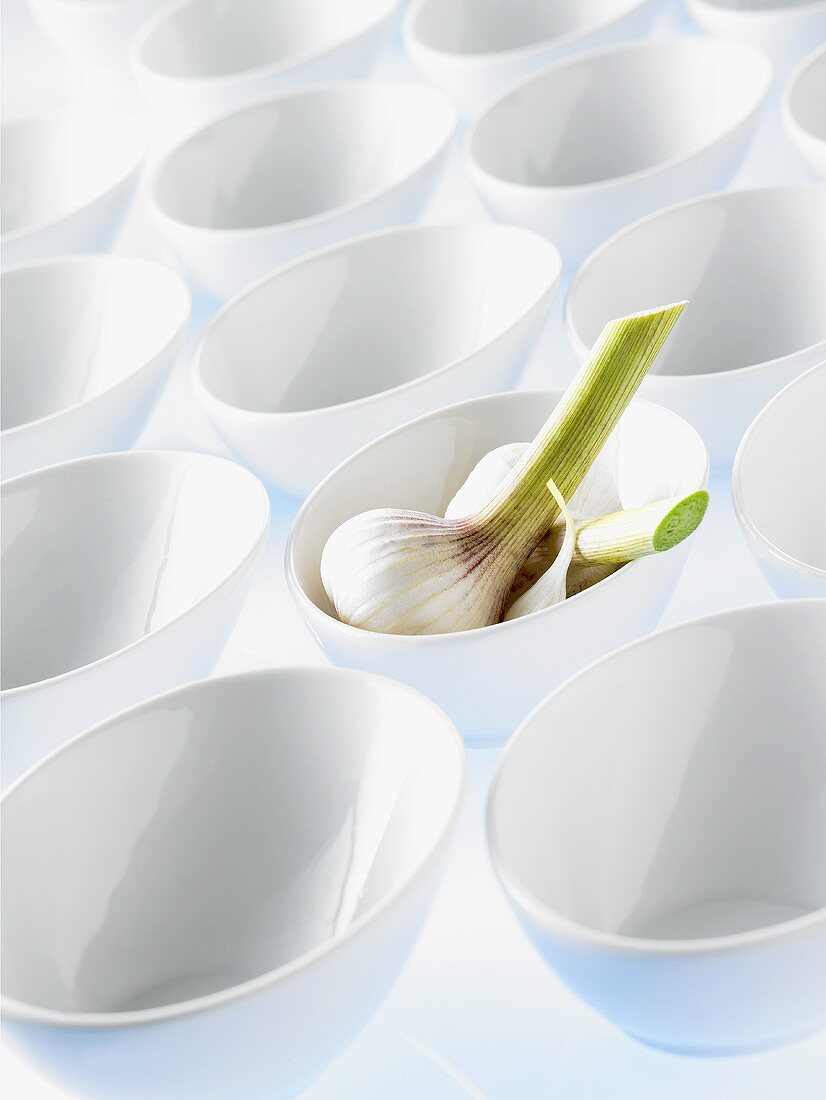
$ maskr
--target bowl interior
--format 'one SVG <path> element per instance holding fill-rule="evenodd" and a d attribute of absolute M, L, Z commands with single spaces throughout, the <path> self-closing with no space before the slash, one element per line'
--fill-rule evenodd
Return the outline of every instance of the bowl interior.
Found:
<path fill-rule="evenodd" d="M 319 88 L 261 103 L 218 121 L 188 139 L 170 155 L 155 182 L 155 199 L 162 213 L 180 222 L 209 229 L 247 229 L 307 219 L 362 200 L 405 179 L 426 163 L 446 141 L 453 129 L 452 110 L 440 95 L 422 87 L 355 82 Z"/>
<path fill-rule="evenodd" d="M 570 35 L 585 34 L 599 26 L 619 18 L 639 5 L 639 0 L 557 0 L 552 5 L 543 0 L 487 0 L 482 5 L 476 0 L 429 0 L 419 12 L 414 24 L 415 37 L 424 45 L 441 52 L 459 54 L 486 54 L 527 47 Z"/>
<path fill-rule="evenodd" d="M 48 118 L 17 120 L 5 124 L 2 129 L 3 177 L 0 203 L 3 234 L 23 231 L 65 216 L 99 197 L 116 185 L 134 168 L 143 151 L 143 135 L 139 124 L 130 117 L 106 111 L 89 111 Z"/>
<path fill-rule="evenodd" d="M 423 418 L 379 439 L 338 467 L 307 500 L 293 530 L 289 561 L 302 592 L 323 612 L 334 615 L 320 578 L 320 557 L 328 537 L 344 520 L 372 508 L 397 507 L 441 515 L 477 461 L 487 452 L 503 444 L 533 439 L 560 398 L 560 393 L 524 391 L 466 402 Z M 632 507 L 653 500 L 695 490 L 704 483 L 707 461 L 704 447 L 695 432 L 684 421 L 660 407 L 639 401 L 631 403 L 616 430 L 616 469 L 619 494 L 624 507 Z"/>
<path fill-rule="evenodd" d="M 746 367 L 803 351 L 826 341 L 826 186 L 804 185 L 719 194 L 673 208 L 625 229 L 592 255 L 573 282 L 567 304 L 569 326 L 584 347 L 592 346 L 607 319 L 654 307 L 659 302 L 686 299 L 690 302 L 678 329 L 653 368 L 658 375 L 699 375 Z"/>
<path fill-rule="evenodd" d="M 111 388 L 149 362 L 165 348 L 187 318 L 190 298 L 182 281 L 172 272 L 156 264 L 125 258 L 95 257 L 57 261 L 6 271 L 2 277 L 2 429 L 13 428 L 77 405 Z"/>
<path fill-rule="evenodd" d="M 751 13 L 770 12 L 782 12 L 788 9 L 804 9 L 808 7 L 814 7 L 823 0 L 749 0 L 748 5 L 744 5 L 742 0 L 702 0 L 709 8 L 718 8 L 731 11 L 748 18 Z"/>
<path fill-rule="evenodd" d="M 691 939 L 745 932 L 797 917 L 826 906 L 826 740 L 823 735 L 826 688 L 822 665 L 826 642 L 826 601 L 775 605 L 695 622 L 632 646 L 595 665 L 556 693 L 527 721 L 507 757 L 492 795 L 489 822 L 493 855 L 511 887 L 571 921 L 602 932 L 657 939 Z"/>
<path fill-rule="evenodd" d="M 724 136 L 753 110 L 770 83 L 770 66 L 760 54 L 740 44 L 688 39 L 643 43 L 582 58 L 541 74 L 498 101 L 482 118 L 473 136 L 471 152 L 478 166 L 491 175 L 519 185 L 551 188 L 591 184 L 643 171 L 698 150 Z"/>
<path fill-rule="evenodd" d="M 140 61 L 156 73 L 176 79 L 199 79 L 227 76 L 271 65 L 288 64 L 328 50 L 366 30 L 387 15 L 391 6 L 389 0 L 300 0 L 241 0 L 229 6 L 219 0 L 194 0 L 156 23 L 141 46 Z"/>
<path fill-rule="evenodd" d="M 804 131 L 816 138 L 826 141 L 826 48 L 822 48 L 817 54 L 803 69 L 792 87 L 789 99 L 789 109 L 793 118 Z"/>
<path fill-rule="evenodd" d="M 236 464 L 204 455 L 130 453 L 66 463 L 3 484 L 2 566 L 4 578 L 2 614 L 2 688 L 26 686 L 73 670 L 111 654 L 174 620 L 230 576 L 256 545 L 268 518 L 266 494 L 257 479 Z"/>
<path fill-rule="evenodd" d="M 823 413 L 826 408 L 826 363 L 794 382 L 766 408 L 755 423 L 743 445 L 738 465 L 737 492 L 741 509 L 750 526 L 777 549 L 801 564 L 826 570 L 826 507 L 823 500 L 826 483 L 826 434 L 823 430 Z"/>
<path fill-rule="evenodd" d="M 555 251 L 538 237 L 498 226 L 437 226 L 383 234 L 357 241 L 297 264 L 243 296 L 218 318 L 204 340 L 199 359 L 201 379 L 212 394 L 231 405 L 258 412 L 295 412 L 337 405 L 415 381 L 484 347 L 517 322 L 552 286 L 560 267 Z"/>
<path fill-rule="evenodd" d="M 5 994 L 31 1005 L 65 1012 L 113 1012 L 154 1008 L 222 990 L 266 973 L 335 938 L 406 882 L 444 834 L 460 793 L 463 768 L 461 750 L 446 717 L 425 700 L 391 682 L 346 674 L 303 671 L 209 680 L 127 713 L 53 758 L 13 791 L 3 804 L 3 897 L 2 958 Z"/>

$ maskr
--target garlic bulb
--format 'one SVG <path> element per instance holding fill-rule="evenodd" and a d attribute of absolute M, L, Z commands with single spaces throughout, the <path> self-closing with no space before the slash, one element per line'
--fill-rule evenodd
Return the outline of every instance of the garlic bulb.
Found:
<path fill-rule="evenodd" d="M 491 500 L 473 515 L 451 519 L 416 512 L 382 509 L 366 512 L 343 523 L 327 540 L 321 559 L 321 579 L 339 618 L 345 623 L 372 631 L 402 634 L 423 634 L 461 631 L 500 622 L 512 583 L 529 554 L 561 513 L 557 501 L 545 486 L 552 477 L 562 497 L 572 496 L 595 460 L 681 314 L 685 303 L 681 303 L 608 323 L 588 359 L 526 453 L 507 476 Z"/>

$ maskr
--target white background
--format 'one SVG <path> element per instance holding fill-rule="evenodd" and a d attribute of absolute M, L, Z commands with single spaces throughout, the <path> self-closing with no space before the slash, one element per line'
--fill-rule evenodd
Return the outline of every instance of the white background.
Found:
<path fill-rule="evenodd" d="M 747 1058 L 696 1061 L 650 1050 L 632 1042 L 575 999 L 539 959 L 520 930 L 499 891 L 488 863 L 482 827 L 485 795 L 497 751 L 472 751 L 468 802 L 442 886 L 424 932 L 406 968 L 375 1021 L 306 1096 L 306 1100 L 431 1100 L 468 1095 L 506 1100 L 812 1100 L 826 1098 L 826 1034 L 781 1050 Z M 272 493 L 273 516 L 269 545 L 239 622 L 217 671 L 325 663 L 292 605 L 283 580 L 282 549 L 297 504 Z M 732 511 L 728 480 L 711 483 L 712 502 L 662 626 L 712 611 L 773 598 L 750 557 Z M 77 102 L 114 104 L 112 93 L 63 61 L 32 24 L 21 0 L 6 0 L 3 12 L 3 109 L 5 118 Z M 139 445 L 227 453 L 194 403 L 188 384 L 188 355 L 184 352 Z M 805 179 L 808 174 L 779 128 L 776 97 L 766 105 L 761 132 L 733 185 Z M 567 286 L 563 281 L 521 385 L 526 388 L 563 387 L 573 372 L 573 361 L 561 331 L 560 314 Z M 463 176 L 455 155 L 423 219 L 430 222 L 468 220 L 487 217 Z M 65 1096 L 3 1049 L 0 1055 L 0 1087 L 10 1100 L 53 1100 Z M 164 255 L 138 200 L 116 251 L 149 256 Z M 414 76 L 397 43 L 389 44 L 377 73 L 386 76 Z M 694 31 L 676 7 L 666 4 L 655 33 Z M 196 296 L 189 347 L 217 304 Z M 122 93 L 123 104 L 138 113 L 144 110 L 132 93 Z"/>

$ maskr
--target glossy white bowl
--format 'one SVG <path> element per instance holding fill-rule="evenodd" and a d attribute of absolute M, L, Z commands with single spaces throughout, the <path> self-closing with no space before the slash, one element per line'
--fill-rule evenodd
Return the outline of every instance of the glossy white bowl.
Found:
<path fill-rule="evenodd" d="M 225 1100 L 281 1100 L 302 1090 L 367 1022 L 392 984 L 422 924 L 464 791 L 464 748 L 447 716 L 422 696 L 383 678 L 323 669 L 280 669 L 206 680 L 149 701 L 80 736 L 29 773 L 3 799 L 3 914 L 2 941 L 4 1038 L 63 1086 L 93 1097 Z"/>
<path fill-rule="evenodd" d="M 302 85 L 367 75 L 374 63 L 395 10 L 397 0 L 236 0 L 231 6 L 218 0 L 179 0 L 162 8 L 135 39 L 130 57 L 138 83 L 160 118 L 190 129 L 259 98 Z"/>
<path fill-rule="evenodd" d="M 525 930 L 549 966 L 586 1003 L 642 1043 L 687 1055 L 744 1054 L 805 1036 L 826 1024 L 826 678 L 826 601 L 810 600 L 745 607 L 692 621 L 636 642 L 586 669 L 550 696 L 528 717 L 503 753 L 488 799 L 488 838 L 495 870 Z"/>
<path fill-rule="evenodd" d="M 127 65 L 129 46 L 137 31 L 168 0 L 26 0 L 34 18 L 46 35 L 62 50 L 80 65 L 93 67 L 121 76 Z"/>
<path fill-rule="evenodd" d="M 191 296 L 180 277 L 160 264 L 130 257 L 86 254 L 13 267 L 2 273 L 2 428 L 0 435 L 3 477 L 8 477 L 76 457 L 130 447 L 155 403 L 182 341 L 191 309 Z"/>
<path fill-rule="evenodd" d="M 148 202 L 160 229 L 193 278 L 216 297 L 227 297 L 284 263 L 307 252 L 357 234 L 416 219 L 430 195 L 456 127 L 456 115 L 443 94 L 419 85 L 378 81 L 351 81 L 319 86 L 275 97 L 222 117 L 178 145 L 161 161 L 148 190 Z"/>
<path fill-rule="evenodd" d="M 767 400 L 794 377 L 826 356 L 826 185 L 796 184 L 715 194 L 669 208 L 640 221 L 615 236 L 591 255 L 572 280 L 565 307 L 566 328 L 575 354 L 582 360 L 607 320 L 668 301 L 689 299 L 679 328 L 641 388 L 643 395 L 673 409 L 692 423 L 702 435 L 717 469 L 727 468 L 748 425 Z"/>
<path fill-rule="evenodd" d="M 75 460 L 6 481 L 2 487 L 2 657 L 3 783 L 9 783 L 27 767 L 81 730 L 151 695 L 207 674 L 219 657 L 241 605 L 253 567 L 263 548 L 269 524 L 269 500 L 259 479 L 235 463 L 208 455 L 135 451 Z"/>
<path fill-rule="evenodd" d="M 789 383 L 758 415 L 740 443 L 732 471 L 732 491 L 735 510 L 752 553 L 775 593 L 781 597 L 826 596 L 826 435 L 822 422 L 826 407 L 826 361 Z"/>
<path fill-rule="evenodd" d="M 560 63 L 527 78 L 495 101 L 470 126 L 463 145 L 464 162 L 483 200 L 497 218 L 534 229 L 555 241 L 567 264 L 575 265 L 617 229 L 659 207 L 725 185 L 733 175 L 749 143 L 761 104 L 771 84 L 771 66 L 762 51 L 737 43 L 685 37 L 614 46 Z"/>
<path fill-rule="evenodd" d="M 368 509 L 395 506 L 440 515 L 479 458 L 497 445 L 533 439 L 562 395 L 545 391 L 505 393 L 453 405 L 418 419 L 378 439 L 344 462 L 310 495 L 295 519 L 286 547 L 286 571 L 290 590 L 310 631 L 333 664 L 382 672 L 422 690 L 445 708 L 467 740 L 502 740 L 548 690 L 597 657 L 655 627 L 681 572 L 692 540 L 671 551 L 632 563 L 599 584 L 549 609 L 493 626 L 457 633 L 411 636 L 380 634 L 345 625 L 335 617 L 320 579 L 320 558 L 328 536 L 345 520 Z M 639 400 L 630 405 L 618 427 L 618 488 L 624 507 L 701 489 L 707 482 L 707 453 L 694 429 L 667 410 Z"/>
<path fill-rule="evenodd" d="M 293 494 L 303 496 L 344 459 L 372 439 L 407 420 L 454 401 L 512 388 L 535 342 L 558 281 L 561 264 L 557 250 L 544 239 L 520 229 L 484 223 L 424 226 L 387 230 L 325 249 L 273 274 L 231 302 L 208 326 L 193 361 L 193 384 L 200 401 L 226 444 L 263 478 Z"/>
<path fill-rule="evenodd" d="M 647 32 L 658 7 L 654 0 L 569 0 L 549 4 L 548 0 L 485 0 L 413 0 L 403 22 L 403 41 L 411 61 L 427 79 L 443 89 L 464 115 L 472 115 L 489 100 L 513 82 L 544 65 L 593 47 L 638 38 Z"/>
<path fill-rule="evenodd" d="M 0 241 L 4 266 L 70 252 L 103 250 L 109 246 L 126 213 L 135 188 L 146 145 L 145 130 L 132 116 L 109 110 L 78 110 L 48 116 L 14 119 L 2 125 L 3 178 L 1 195 L 2 234 Z"/>
<path fill-rule="evenodd" d="M 786 87 L 782 104 L 783 123 L 790 139 L 817 177 L 826 181 L 826 43 L 804 59 L 791 75 Z"/>
<path fill-rule="evenodd" d="M 784 75 L 802 57 L 826 38 L 826 0 L 706 0 L 686 0 L 687 7 L 694 20 L 710 34 L 759 46 L 768 53 L 778 75 Z"/>

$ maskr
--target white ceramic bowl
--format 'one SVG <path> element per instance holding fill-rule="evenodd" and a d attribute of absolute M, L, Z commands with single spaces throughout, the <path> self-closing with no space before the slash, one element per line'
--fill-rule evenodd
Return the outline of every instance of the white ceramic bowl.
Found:
<path fill-rule="evenodd" d="M 31 12 L 43 31 L 57 46 L 81 65 L 94 67 L 120 76 L 126 68 L 130 43 L 136 33 L 149 17 L 165 4 L 168 0 L 27 0 Z"/>
<path fill-rule="evenodd" d="M 456 116 L 443 94 L 419 85 L 378 81 L 349 81 L 288 93 L 226 115 L 179 144 L 162 160 L 150 184 L 148 200 L 160 229 L 194 279 L 214 295 L 225 298 L 284 263 L 307 252 L 357 234 L 416 219 L 431 193 L 456 127 Z"/>
<path fill-rule="evenodd" d="M 161 119 L 192 128 L 266 95 L 302 85 L 366 75 L 374 63 L 396 6 L 396 0 L 236 0 L 231 6 L 218 0 L 179 0 L 162 8 L 135 39 L 131 59 L 138 83 Z"/>
<path fill-rule="evenodd" d="M 382 672 L 422 690 L 446 709 L 468 741 L 503 739 L 548 690 L 597 657 L 655 627 L 682 570 L 691 540 L 672 551 L 633 562 L 599 584 L 549 609 L 501 624 L 459 633 L 408 636 L 380 634 L 348 626 L 336 618 L 322 586 L 319 569 L 322 550 L 330 534 L 345 520 L 368 509 L 395 506 L 440 515 L 480 456 L 505 443 L 533 439 L 562 395 L 545 391 L 506 393 L 453 405 L 418 419 L 380 438 L 343 463 L 310 495 L 295 520 L 286 547 L 286 570 L 290 590 L 311 632 L 333 664 Z M 707 453 L 695 430 L 668 411 L 645 402 L 632 402 L 618 426 L 618 482 L 624 507 L 701 489 L 707 482 Z"/>
<path fill-rule="evenodd" d="M 805 58 L 790 77 L 785 90 L 782 106 L 783 122 L 789 137 L 803 158 L 807 161 L 815 175 L 826 181 L 826 42 L 824 45 Z"/>
<path fill-rule="evenodd" d="M 576 265 L 595 247 L 627 223 L 662 206 L 725 185 L 736 170 L 751 137 L 760 106 L 771 84 L 771 66 L 762 51 L 736 43 L 685 37 L 614 46 L 563 62 L 527 78 L 490 105 L 468 130 L 463 149 L 465 164 L 482 198 L 497 218 L 531 228 L 554 240 L 567 264 Z"/>
<path fill-rule="evenodd" d="M 127 452 L 74 460 L 2 483 L 2 716 L 3 720 L 2 763 L 5 783 L 73 735 L 122 708 L 211 671 L 235 622 L 253 567 L 263 548 L 269 524 L 269 500 L 259 480 L 240 466 L 217 457 L 177 452 Z"/>
<path fill-rule="evenodd" d="M 2 938 L 4 1038 L 63 1086 L 102 1100 L 142 1096 L 168 1100 L 281 1100 L 303 1089 L 363 1026 L 391 986 L 423 922 L 464 787 L 464 750 L 453 726 L 437 706 L 401 685 L 362 673 L 284 668 L 207 680 L 149 701 L 82 735 L 28 774 L 3 799 L 3 915 Z"/>
<path fill-rule="evenodd" d="M 808 600 L 742 608 L 699 619 L 648 637 L 594 664 L 550 696 L 528 717 L 504 752 L 488 800 L 488 836 L 494 866 L 520 921 L 549 966 L 585 1002 L 635 1038 L 654 1047 L 689 1055 L 743 1054 L 803 1037 L 826 1024 L 826 678 L 826 601 Z"/>
<path fill-rule="evenodd" d="M 464 115 L 472 115 L 491 98 L 512 83 L 545 64 L 597 46 L 633 39 L 646 34 L 657 8 L 656 0 L 569 0 L 550 4 L 547 0 L 485 0 L 415 0 L 408 9 L 403 23 L 403 40 L 409 57 L 423 75 L 446 92 Z"/>
<path fill-rule="evenodd" d="M 732 470 L 732 491 L 735 510 L 756 561 L 777 595 L 782 597 L 826 596 L 826 433 L 823 429 L 823 416 L 826 409 L 826 361 L 788 384 L 758 415 L 741 442 Z"/>
<path fill-rule="evenodd" d="M 2 430 L 0 436 L 3 477 L 9 477 L 64 460 L 129 447 L 145 422 L 180 346 L 190 313 L 191 299 L 185 284 L 175 273 L 157 263 L 141 259 L 107 255 L 85 255 L 38 262 L 9 269 L 2 274 Z"/>
<path fill-rule="evenodd" d="M 2 234 L 0 244 L 4 265 L 72 252 L 102 250 L 109 246 L 127 210 L 135 188 L 146 145 L 145 131 L 136 118 L 111 110 L 88 110 L 12 120 L 2 125 L 3 178 L 1 195 Z"/>
<path fill-rule="evenodd" d="M 574 352 L 582 360 L 607 320 L 668 301 L 689 299 L 678 330 L 641 388 L 643 395 L 669 407 L 694 424 L 706 443 L 714 466 L 723 470 L 730 464 L 743 433 L 759 410 L 783 385 L 826 356 L 826 185 L 797 184 L 711 195 L 658 212 L 620 232 L 590 256 L 571 282 L 565 309 L 566 326 Z"/>
<path fill-rule="evenodd" d="M 279 271 L 236 298 L 210 324 L 195 355 L 193 373 L 195 390 L 213 423 L 230 448 L 265 479 L 295 495 L 303 496 L 339 463 L 370 440 L 413 417 L 458 400 L 512 388 L 534 344 L 559 278 L 561 264 L 556 248 L 538 236 L 513 227 L 475 224 L 395 228 L 334 246 Z"/>
<path fill-rule="evenodd" d="M 710 34 L 759 46 L 768 53 L 778 75 L 784 75 L 802 57 L 826 38 L 826 0 L 686 0 L 687 7 L 694 20 Z"/>

